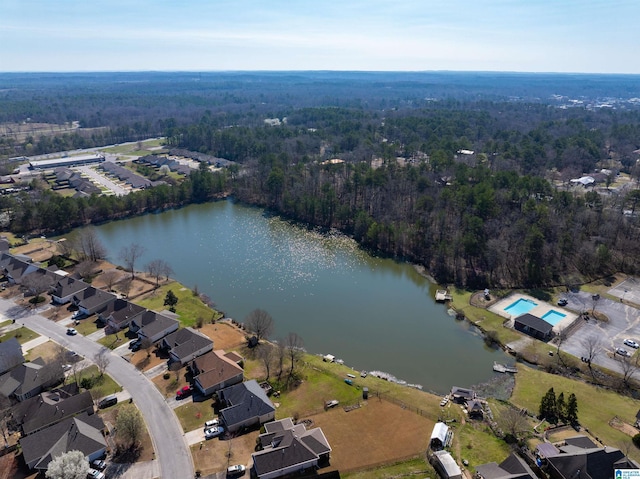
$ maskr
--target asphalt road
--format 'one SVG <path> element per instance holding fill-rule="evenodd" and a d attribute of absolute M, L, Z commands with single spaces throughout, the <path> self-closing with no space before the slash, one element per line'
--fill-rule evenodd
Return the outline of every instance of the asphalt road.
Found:
<path fill-rule="evenodd" d="M 194 477 L 194 469 L 191 454 L 181 427 L 175 415 L 158 390 L 140 371 L 116 354 L 111 354 L 111 360 L 107 368 L 107 373 L 124 388 L 128 390 L 143 415 L 149 431 L 160 467 L 161 477 L 169 479 Z M 0 312 L 9 319 L 13 319 L 40 334 L 47 337 L 86 358 L 92 358 L 104 347 L 82 336 L 67 336 L 65 327 L 19 306 L 8 300 L 0 300 Z"/>

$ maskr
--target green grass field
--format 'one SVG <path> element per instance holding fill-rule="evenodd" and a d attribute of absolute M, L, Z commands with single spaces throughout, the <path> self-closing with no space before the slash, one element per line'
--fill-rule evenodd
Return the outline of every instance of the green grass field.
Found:
<path fill-rule="evenodd" d="M 93 386 L 90 390 L 93 398 L 99 398 L 122 391 L 122 387 L 119 385 L 107 374 L 100 376 L 97 366 L 93 365 L 80 371 L 78 375 L 78 381 L 81 382 L 83 378 L 92 378 L 96 380 Z"/>
<path fill-rule="evenodd" d="M 212 400 L 208 400 L 201 402 L 193 402 L 177 407 L 174 411 L 179 420 L 184 432 L 192 431 L 193 430 L 204 427 L 204 422 L 212 419 L 216 417 L 212 404 Z"/>
<path fill-rule="evenodd" d="M 183 326 L 194 326 L 197 322 L 199 316 L 209 323 L 212 319 L 220 319 L 223 314 L 210 308 L 199 299 L 191 290 L 176 282 L 172 282 L 162 286 L 149 296 L 140 300 L 135 300 L 137 304 L 151 310 L 160 311 L 164 309 L 168 309 L 164 304 L 164 300 L 168 291 L 171 289 L 178 299 L 176 307 L 176 312 L 179 316 L 179 320 Z"/>
<path fill-rule="evenodd" d="M 21 345 L 35 338 L 39 337 L 39 334 L 25 327 L 20 327 L 20 328 L 10 331 L 0 337 L 0 343 L 14 337 L 18 340 Z"/>

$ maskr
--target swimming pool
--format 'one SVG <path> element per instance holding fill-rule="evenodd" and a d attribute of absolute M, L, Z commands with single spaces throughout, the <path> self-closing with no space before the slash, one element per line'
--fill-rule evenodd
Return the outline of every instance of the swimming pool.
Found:
<path fill-rule="evenodd" d="M 564 314 L 552 309 L 543 315 L 541 319 L 542 319 L 550 324 L 554 326 L 560 322 L 560 321 L 566 317 L 566 314 Z"/>
<path fill-rule="evenodd" d="M 504 307 L 504 311 L 513 316 L 517 317 L 527 313 L 537 306 L 539 304 L 527 299 L 521 298 L 516 301 L 510 305 L 505 308 Z"/>

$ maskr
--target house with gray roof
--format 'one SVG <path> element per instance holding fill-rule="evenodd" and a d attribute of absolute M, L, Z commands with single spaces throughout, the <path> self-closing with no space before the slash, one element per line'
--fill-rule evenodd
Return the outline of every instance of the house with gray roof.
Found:
<path fill-rule="evenodd" d="M 73 296 L 90 287 L 90 285 L 80 280 L 75 279 L 69 276 L 67 276 L 58 280 L 51 293 L 52 299 L 56 304 L 65 304 L 70 302 L 73 298 Z"/>
<path fill-rule="evenodd" d="M 76 382 L 51 391 L 44 392 L 15 405 L 10 412 L 11 417 L 10 422 L 12 428 L 21 432 L 23 436 L 29 435 L 63 420 L 82 413 L 93 414 L 94 410 L 93 400 L 89 391 L 79 392 L 79 388 Z"/>
<path fill-rule="evenodd" d="M 238 355 L 230 357 L 222 350 L 217 351 L 211 351 L 195 359 L 190 363 L 189 368 L 193 376 L 195 385 L 203 395 L 208 396 L 218 390 L 243 382 L 244 369 L 232 358 Z"/>
<path fill-rule="evenodd" d="M 528 313 L 518 316 L 514 321 L 514 329 L 541 340 L 546 341 L 550 339 L 552 334 L 553 325 L 538 317 Z"/>
<path fill-rule="evenodd" d="M 118 298 L 113 301 L 108 302 L 105 307 L 98 312 L 98 320 L 107 326 L 108 329 L 112 331 L 119 331 L 128 327 L 132 320 L 142 315 L 146 310 L 146 309 L 138 305 L 123 299 Z"/>
<path fill-rule="evenodd" d="M 18 401 L 23 401 L 38 394 L 44 389 L 60 382 L 63 378 L 63 373 L 61 365 L 56 362 L 47 363 L 41 358 L 37 358 L 30 362 L 22 363 L 0 377 L 0 393 L 8 397 L 14 396 Z"/>
<path fill-rule="evenodd" d="M 164 314 L 149 310 L 147 310 L 142 315 L 138 316 L 132 320 L 129 326 L 130 331 L 138 334 L 138 338 L 147 339 L 153 343 L 155 343 L 169 334 L 178 330 L 179 326 L 179 321 Z"/>
<path fill-rule="evenodd" d="M 307 430 L 304 424 L 294 424 L 291 418 L 286 418 L 281 420 L 263 424 L 266 432 L 258 437 L 262 450 L 252 454 L 253 466 L 252 476 L 262 479 L 272 479 L 281 477 L 328 465 L 331 448 L 320 427 Z"/>
<path fill-rule="evenodd" d="M 89 415 L 85 413 L 67 419 L 20 439 L 20 444 L 26 465 L 32 470 L 45 471 L 52 460 L 58 456 L 73 450 L 81 451 L 89 461 L 97 459 L 105 454 L 107 446 L 103 433 L 104 423 L 98 414 Z"/>
<path fill-rule="evenodd" d="M 499 465 L 495 462 L 479 465 L 476 469 L 477 476 L 481 479 L 539 479 L 524 460 L 512 452 L 503 462 L 502 461 Z"/>
<path fill-rule="evenodd" d="M 79 311 L 88 316 L 93 314 L 103 309 L 111 302 L 116 300 L 116 296 L 112 294 L 95 288 L 91 286 L 73 295 L 72 301 L 79 309 Z"/>
<path fill-rule="evenodd" d="M 34 272 L 40 269 L 39 266 L 31 262 L 28 262 L 11 255 L 9 255 L 10 257 L 2 267 L 2 271 L 11 284 L 21 284 L 23 276 Z"/>
<path fill-rule="evenodd" d="M 183 365 L 203 354 L 209 351 L 213 350 L 213 341 L 203 334 L 198 332 L 191 328 L 187 327 L 176 331 L 164 337 L 160 344 L 160 349 L 168 349 L 170 357 L 169 362 L 179 362 Z"/>
<path fill-rule="evenodd" d="M 255 380 L 251 380 L 220 390 L 218 394 L 224 406 L 219 415 L 229 432 L 236 432 L 244 428 L 248 428 L 261 425 L 266 422 L 273 421 L 275 417 L 275 407 L 265 392 Z"/>
<path fill-rule="evenodd" d="M 18 340 L 14 336 L 6 341 L 0 342 L 0 375 L 1 375 L 24 362 L 24 358 L 21 346 Z"/>

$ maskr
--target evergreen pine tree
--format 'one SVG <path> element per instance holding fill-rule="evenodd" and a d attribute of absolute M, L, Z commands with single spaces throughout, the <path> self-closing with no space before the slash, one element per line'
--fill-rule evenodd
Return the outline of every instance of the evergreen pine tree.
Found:
<path fill-rule="evenodd" d="M 571 393 L 568 399 L 566 410 L 566 421 L 573 425 L 578 425 L 578 408 L 577 399 L 574 393 Z"/>

